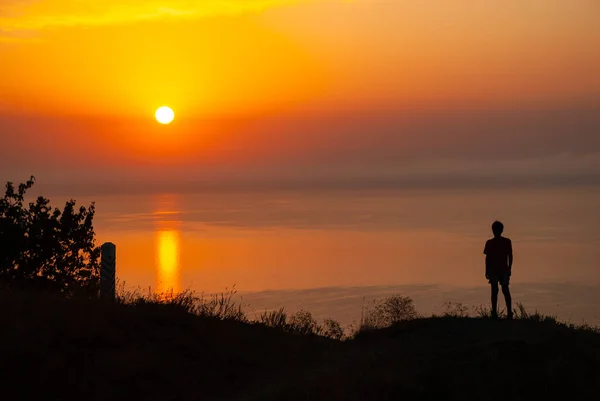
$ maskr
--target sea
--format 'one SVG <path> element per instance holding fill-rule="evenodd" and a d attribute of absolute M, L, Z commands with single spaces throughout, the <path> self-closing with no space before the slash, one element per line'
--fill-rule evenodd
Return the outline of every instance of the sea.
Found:
<path fill-rule="evenodd" d="M 95 201 L 96 213 L 94 223 L 98 244 L 113 242 L 117 248 L 117 277 L 120 288 L 146 293 L 190 290 L 205 296 L 232 291 L 251 319 L 265 311 L 283 307 L 290 312 L 306 309 L 318 319 L 333 318 L 345 325 L 357 324 L 364 310 L 376 300 L 397 294 L 412 297 L 419 312 L 425 314 L 442 313 L 451 305 L 460 304 L 471 310 L 489 306 L 490 290 L 484 275 L 484 243 L 491 235 L 491 224 L 498 219 L 505 224 L 505 235 L 513 240 L 514 262 L 511 284 L 514 302 L 522 304 L 530 312 L 538 311 L 575 324 L 600 325 L 600 188 L 583 186 L 571 188 L 557 186 L 508 189 L 471 188 L 451 189 L 290 189 L 196 190 L 137 193 L 89 194 L 75 198 L 81 206 Z"/>

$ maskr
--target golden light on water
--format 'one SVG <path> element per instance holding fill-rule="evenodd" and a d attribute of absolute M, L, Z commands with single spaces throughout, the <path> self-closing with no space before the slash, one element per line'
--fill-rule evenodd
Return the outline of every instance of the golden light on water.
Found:
<path fill-rule="evenodd" d="M 156 275 L 155 292 L 161 294 L 176 293 L 181 291 L 180 276 L 181 237 L 180 224 L 181 224 L 178 197 L 170 194 L 162 194 L 155 197 L 154 201 L 155 205 L 153 214 L 153 218 L 155 223 L 155 263 Z"/>
<path fill-rule="evenodd" d="M 175 230 L 160 230 L 156 232 L 157 244 L 157 276 L 156 289 L 158 293 L 163 293 L 172 291 L 175 293 L 180 291 L 179 278 L 179 265 L 180 243 L 179 232 Z"/>

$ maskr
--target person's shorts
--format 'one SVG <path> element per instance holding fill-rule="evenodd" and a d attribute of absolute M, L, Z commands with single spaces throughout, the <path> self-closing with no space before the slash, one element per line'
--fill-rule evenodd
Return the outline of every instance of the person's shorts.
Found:
<path fill-rule="evenodd" d="M 502 274 L 496 275 L 489 277 L 489 283 L 493 285 L 495 284 L 496 285 L 500 284 L 502 286 L 508 286 L 510 281 L 510 274 L 506 273 L 507 274 Z"/>

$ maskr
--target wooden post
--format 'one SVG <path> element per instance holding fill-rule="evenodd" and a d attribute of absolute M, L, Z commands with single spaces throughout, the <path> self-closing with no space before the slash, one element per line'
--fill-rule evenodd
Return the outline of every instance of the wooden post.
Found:
<path fill-rule="evenodd" d="M 116 275 L 116 245 L 112 243 L 108 242 L 101 245 L 101 266 L 100 289 L 100 298 L 102 299 L 115 300 Z"/>

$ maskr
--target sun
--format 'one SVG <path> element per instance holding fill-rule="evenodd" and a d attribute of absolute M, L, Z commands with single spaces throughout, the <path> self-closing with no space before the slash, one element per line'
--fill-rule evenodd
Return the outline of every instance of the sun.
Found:
<path fill-rule="evenodd" d="M 174 118 L 174 113 L 172 109 L 166 106 L 162 106 L 156 110 L 155 116 L 157 121 L 162 124 L 168 124 L 172 122 Z"/>

